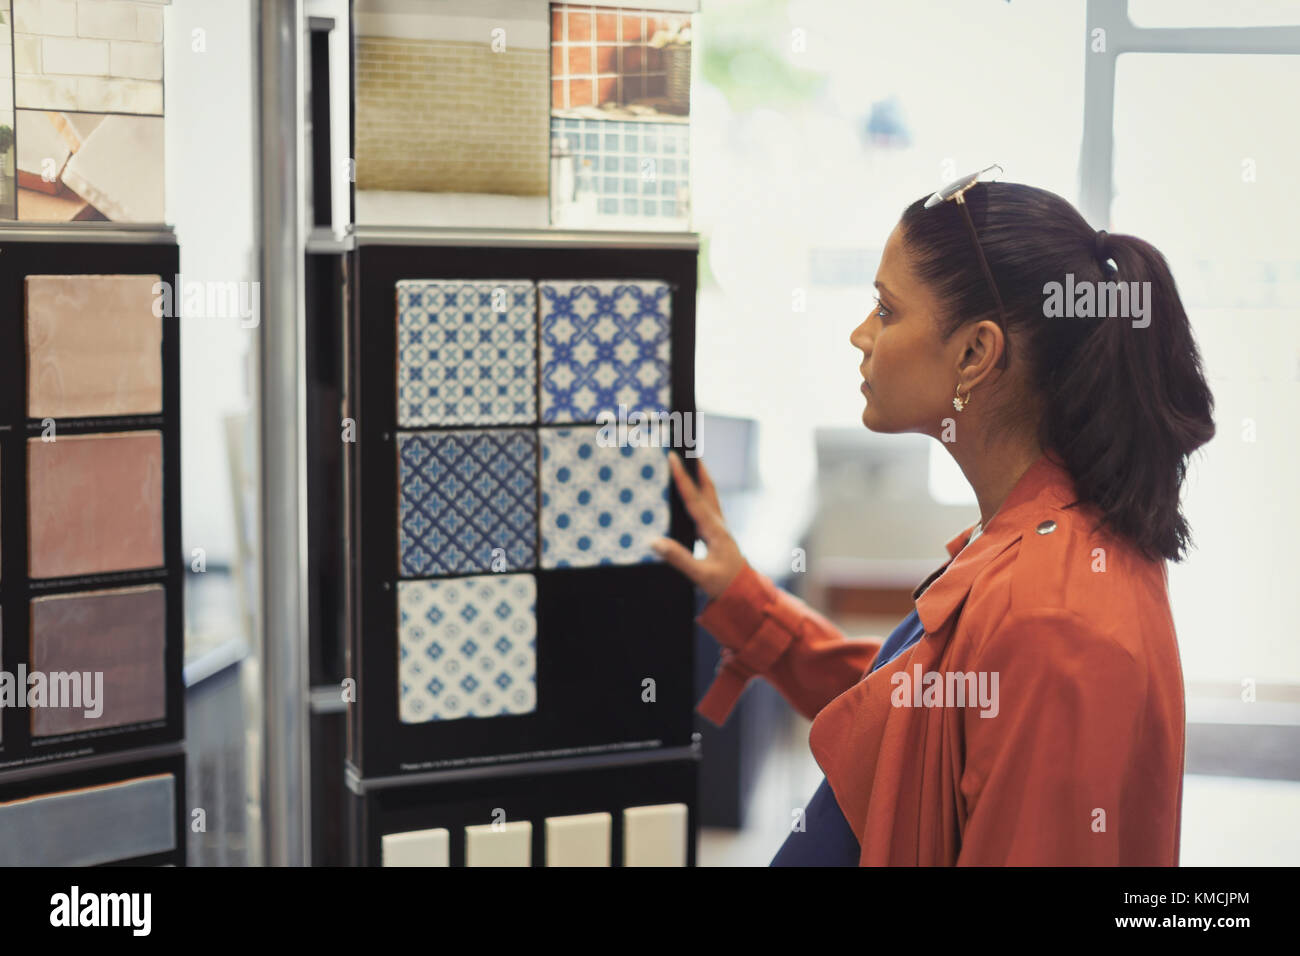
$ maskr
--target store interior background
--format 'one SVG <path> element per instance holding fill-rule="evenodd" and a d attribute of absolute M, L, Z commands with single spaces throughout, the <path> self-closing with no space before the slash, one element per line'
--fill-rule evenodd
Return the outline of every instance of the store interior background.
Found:
<path fill-rule="evenodd" d="M 1038 185 L 1078 201 L 1088 11 L 1112 4 L 936 0 L 922 4 L 817 0 L 705 0 L 696 16 L 690 129 L 692 229 L 702 236 L 696 376 L 700 410 L 757 422 L 756 483 L 736 489 L 733 522 L 741 547 L 758 566 L 779 568 L 796 546 L 807 549 L 807 571 L 798 583 L 802 596 L 824 608 L 833 595 L 918 580 L 943 557 L 943 541 L 977 517 L 973 499 L 939 447 L 919 436 L 875 435 L 861 427 L 856 353 L 847 339 L 871 303 L 871 282 L 883 242 L 906 203 L 969 170 L 999 162 L 1007 179 Z M 1300 209 L 1290 175 L 1300 148 L 1300 52 L 1291 56 L 1127 55 L 1119 59 L 1115 96 L 1114 200 L 1108 229 L 1147 237 L 1169 257 L 1194 325 L 1216 400 L 1219 434 L 1191 468 L 1184 501 L 1198 547 L 1186 564 L 1170 566 L 1171 592 L 1188 690 L 1189 766 L 1183 809 L 1183 865 L 1272 865 L 1300 860 L 1300 746 L 1300 651 L 1294 628 L 1299 454 L 1289 426 L 1300 414 Z M 192 866 L 260 862 L 259 772 L 261 723 L 257 667 L 257 330 L 227 319 L 185 321 L 182 335 L 184 550 L 204 549 L 208 570 L 188 576 L 186 652 L 189 804 L 207 808 L 208 832 L 189 835 Z M 166 8 L 166 202 L 187 277 L 240 281 L 257 279 L 254 4 L 225 0 L 176 0 Z M 742 829 L 710 828 L 701 834 L 701 865 L 766 865 L 821 777 L 807 746 L 807 722 L 791 714 L 773 730 Z M 1300 2 L 1246 4 L 1129 0 L 1129 17 L 1140 26 L 1186 27 L 1300 25 Z M 841 614 L 836 618 L 849 634 L 887 634 L 898 618 Z M 1257 700 L 1241 702 L 1243 680 L 1255 683 Z"/>

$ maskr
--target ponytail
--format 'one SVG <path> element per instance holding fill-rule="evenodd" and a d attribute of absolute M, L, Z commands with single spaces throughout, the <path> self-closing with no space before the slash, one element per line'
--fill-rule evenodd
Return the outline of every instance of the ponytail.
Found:
<path fill-rule="evenodd" d="M 1201 356 L 1166 260 L 1152 245 L 1132 235 L 1110 235 L 1106 252 L 1116 267 L 1103 269 L 1108 281 L 1125 283 L 1140 294 L 1130 299 L 1129 315 L 1097 318 L 1095 328 L 1046 382 L 1047 411 L 1041 422 L 1040 442 L 1057 451 L 1074 479 L 1079 497 L 1099 506 L 1103 524 L 1137 544 L 1148 556 L 1182 560 L 1190 543 L 1190 528 L 1177 505 L 1189 455 L 1214 437 L 1213 398 L 1203 374 Z"/>

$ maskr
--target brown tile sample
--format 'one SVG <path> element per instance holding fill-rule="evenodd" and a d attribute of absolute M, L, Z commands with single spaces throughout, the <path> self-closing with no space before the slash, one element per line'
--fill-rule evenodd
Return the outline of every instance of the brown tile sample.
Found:
<path fill-rule="evenodd" d="M 33 579 L 159 567 L 163 565 L 162 434 L 157 430 L 57 437 L 52 443 L 39 438 L 28 439 L 29 574 Z"/>
<path fill-rule="evenodd" d="M 49 695 L 52 672 L 80 673 L 81 703 L 86 704 L 86 674 L 103 674 L 98 716 L 85 716 L 86 707 L 31 707 L 30 716 L 33 736 L 43 737 L 162 719 L 166 716 L 165 648 L 166 640 L 165 592 L 161 584 L 93 592 L 82 592 L 37 598 L 31 601 L 31 670 L 45 673 Z"/>
<path fill-rule="evenodd" d="M 34 419 L 157 413 L 162 412 L 162 319 L 154 313 L 154 286 L 161 278 L 157 275 L 34 275 L 26 277 L 26 325 L 28 356 L 28 415 Z"/>

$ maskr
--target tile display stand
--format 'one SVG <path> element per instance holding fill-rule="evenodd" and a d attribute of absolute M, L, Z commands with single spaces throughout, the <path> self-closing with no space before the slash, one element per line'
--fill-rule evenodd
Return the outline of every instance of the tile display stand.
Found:
<path fill-rule="evenodd" d="M 590 814 L 610 815 L 610 865 L 623 865 L 624 811 L 670 804 L 678 809 L 632 814 L 643 828 L 688 818 L 687 846 L 665 858 L 694 864 L 699 748 L 694 736 L 694 591 L 688 580 L 646 551 L 643 543 L 660 532 L 689 546 L 694 529 L 667 471 L 666 444 L 610 447 L 596 440 L 598 408 L 622 401 L 640 409 L 694 414 L 694 317 L 698 238 L 585 233 L 580 241 L 528 231 L 494 233 L 499 242 L 466 244 L 461 236 L 421 230 L 418 238 L 357 237 L 346 338 L 343 416 L 355 423 L 354 441 L 344 443 L 348 676 L 356 684 L 347 711 L 348 862 L 357 865 L 444 857 L 451 866 L 522 855 L 530 865 L 593 857 Z M 606 345 L 569 347 L 570 324 L 549 322 L 543 289 L 575 292 L 574 283 L 591 285 L 609 313 L 597 336 Z M 414 301 L 444 308 L 448 285 L 500 287 L 499 324 L 474 313 L 475 294 L 465 293 L 464 335 L 459 341 L 424 318 L 399 321 L 399 309 Z M 579 851 L 548 849 L 547 834 L 563 834 L 571 816 L 586 826 Z M 502 842 L 480 842 L 472 827 L 503 823 Z M 587 303 L 569 313 L 576 323 L 594 306 Z M 556 354 L 570 364 L 556 376 Z M 485 343 L 479 355 L 464 339 Z M 491 689 L 471 678 L 481 670 Z"/>
<path fill-rule="evenodd" d="M 176 308 L 161 317 L 162 412 L 155 414 L 71 417 L 54 420 L 55 438 L 110 433 L 150 432 L 161 435 L 162 555 L 159 567 L 137 570 L 97 571 L 53 578 L 33 578 L 29 568 L 29 440 L 45 434 L 51 422 L 28 417 L 25 278 L 30 275 L 156 275 L 173 284 L 179 271 L 179 249 L 171 230 L 125 230 L 88 228 L 74 240 L 66 233 L 20 225 L 0 229 L 0 446 L 0 528 L 4 529 L 0 558 L 0 668 L 11 674 L 32 670 L 32 600 L 63 595 L 161 587 L 165 636 L 162 665 L 161 717 L 106 727 L 34 737 L 31 711 L 24 707 L 0 708 L 0 805 L 61 792 L 85 790 L 158 774 L 171 776 L 173 845 L 134 862 L 185 864 L 184 686 L 182 677 L 184 626 L 184 569 L 181 541 L 179 296 L 172 298 Z M 90 800 L 83 805 L 113 814 L 131 813 L 132 792 L 160 807 L 158 786 L 103 791 L 128 795 L 121 800 Z M 35 858 L 46 844 L 55 854 L 57 841 L 36 843 Z M 27 857 L 22 862 L 39 866 L 47 860 Z M 130 861 L 95 858 L 105 863 Z M 106 844 L 100 856 L 113 854 Z"/>

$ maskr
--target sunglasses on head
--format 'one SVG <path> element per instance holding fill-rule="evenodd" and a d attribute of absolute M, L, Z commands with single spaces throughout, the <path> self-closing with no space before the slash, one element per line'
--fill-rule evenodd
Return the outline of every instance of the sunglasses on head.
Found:
<path fill-rule="evenodd" d="M 964 198 L 965 193 L 979 181 L 981 176 L 993 169 L 997 169 L 1000 175 L 1004 170 L 998 163 L 959 178 L 933 194 L 926 201 L 923 207 L 928 209 L 950 200 L 954 201 L 961 209 L 981 267 L 991 291 L 999 313 L 1000 323 L 1005 335 L 1007 326 L 1004 306 L 995 281 L 979 240 L 978 234 Z M 1007 366 L 1007 352 L 1005 347 L 998 364 L 1001 369 Z"/>

